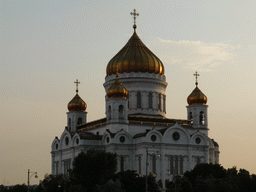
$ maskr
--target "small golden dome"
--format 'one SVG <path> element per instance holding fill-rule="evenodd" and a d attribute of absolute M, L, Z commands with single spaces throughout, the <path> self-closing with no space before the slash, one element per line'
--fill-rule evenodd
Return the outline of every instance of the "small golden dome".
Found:
<path fill-rule="evenodd" d="M 204 105 L 207 103 L 207 98 L 197 86 L 196 87 L 189 96 L 188 95 L 187 101 L 189 105 L 199 104 Z"/>
<path fill-rule="evenodd" d="M 84 102 L 78 94 L 78 92 L 73 99 L 68 103 L 68 110 L 71 111 L 80 111 L 85 112 L 85 111 L 87 107 L 86 103 Z"/>
<path fill-rule="evenodd" d="M 85 112 L 85 111 L 87 107 L 87 105 L 86 104 L 78 94 L 78 84 L 80 84 L 80 81 L 79 83 L 77 79 L 74 83 L 76 84 L 76 94 L 72 100 L 68 103 L 68 110 L 71 111 L 80 111 Z"/>
<path fill-rule="evenodd" d="M 107 76 L 109 75 L 116 74 L 117 72 L 117 66 L 119 70 L 119 73 L 124 73 L 124 72 L 128 73 L 133 72 L 140 72 L 145 73 L 145 72 L 158 74 L 163 75 L 164 75 L 164 66 L 160 59 L 146 47 L 136 33 L 136 25 L 133 26 L 134 32 L 132 36 L 127 43 L 109 62 L 106 70 Z"/>
<path fill-rule="evenodd" d="M 125 98 L 125 100 L 128 94 L 128 91 L 122 84 L 119 80 L 118 78 L 118 74 L 116 74 L 116 79 L 114 83 L 110 86 L 107 92 L 108 99 L 109 98 Z"/>

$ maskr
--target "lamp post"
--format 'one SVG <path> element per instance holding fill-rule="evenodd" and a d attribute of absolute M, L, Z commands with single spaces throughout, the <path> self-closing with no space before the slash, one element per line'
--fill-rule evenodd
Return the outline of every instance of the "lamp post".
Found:
<path fill-rule="evenodd" d="M 27 181 L 28 185 L 28 190 L 27 191 L 29 192 L 30 179 L 34 174 L 36 179 L 37 177 L 38 179 L 37 172 L 31 172 L 30 173 L 30 169 L 28 169 L 28 183 Z M 32 175 L 29 174 L 31 173 Z"/>
<path fill-rule="evenodd" d="M 148 160 L 148 156 L 149 152 L 148 154 L 148 148 L 146 148 L 146 192 L 148 192 L 148 164 L 149 166 Z M 156 156 L 159 157 L 161 156 L 157 154 Z M 157 151 L 157 153 L 158 153 L 158 152 Z"/>

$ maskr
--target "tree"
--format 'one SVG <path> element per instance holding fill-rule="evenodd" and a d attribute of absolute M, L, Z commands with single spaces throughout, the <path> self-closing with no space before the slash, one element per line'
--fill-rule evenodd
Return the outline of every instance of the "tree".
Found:
<path fill-rule="evenodd" d="M 82 186 L 83 185 L 71 185 L 68 191 L 69 192 L 86 192 L 85 188 L 84 190 Z"/>
<path fill-rule="evenodd" d="M 219 179 L 228 177 L 227 176 L 226 170 L 220 165 L 218 164 L 208 164 L 204 163 L 206 164 L 200 164 L 196 165 L 196 166 L 193 170 L 185 172 L 184 174 L 185 178 L 186 176 L 192 184 L 192 185 L 195 183 L 196 179 L 199 176 L 203 178 L 201 179 L 205 179 L 208 177 L 219 178 Z"/>
<path fill-rule="evenodd" d="M 70 176 L 72 184 L 73 185 L 82 185 L 86 190 L 87 191 L 93 191 L 97 184 L 98 185 L 102 185 L 112 178 L 116 170 L 117 164 L 117 154 L 116 154 L 102 150 L 91 149 L 86 152 L 88 153 L 81 152 L 74 160 L 73 164 L 73 168 L 70 172 Z"/>
<path fill-rule="evenodd" d="M 69 176 L 61 174 L 57 175 L 50 175 L 46 174 L 44 180 L 42 182 L 38 187 L 42 187 L 43 188 L 45 192 L 63 192 L 63 191 L 68 189 L 70 185 Z"/>
<path fill-rule="evenodd" d="M 175 182 L 173 181 L 169 182 L 169 180 L 166 180 L 165 183 L 166 187 L 168 192 L 174 191 L 181 192 L 193 192 L 193 188 L 191 183 L 190 182 L 186 177 L 182 177 L 178 176 L 178 178 L 177 176 Z"/>
<path fill-rule="evenodd" d="M 96 185 L 96 192 L 124 192 L 124 191 L 121 186 L 121 184 L 119 180 L 113 181 L 112 179 L 108 181 L 103 185 L 99 186 L 100 185 Z"/>
<path fill-rule="evenodd" d="M 255 190 L 253 188 L 253 181 L 248 171 L 244 169 L 240 169 L 238 173 L 239 182 L 238 185 L 239 191 L 248 192 L 254 192 Z"/>
<path fill-rule="evenodd" d="M 156 177 L 152 174 L 151 173 L 149 174 L 147 180 L 148 178 L 148 191 L 153 192 L 161 192 L 161 190 L 156 180 Z M 145 175 L 144 178 L 146 178 Z"/>
<path fill-rule="evenodd" d="M 114 180 L 119 180 L 121 183 L 122 189 L 125 189 L 126 192 L 134 192 L 134 188 L 136 185 L 136 180 L 138 176 L 139 175 L 135 172 L 137 171 L 132 170 L 131 172 L 131 170 L 127 170 L 127 171 L 120 172 L 118 173 L 114 176 Z"/>
<path fill-rule="evenodd" d="M 121 172 L 117 173 L 114 177 L 114 180 L 120 180 L 122 188 L 126 192 L 145 191 L 146 185 L 146 176 L 141 177 L 133 170 L 128 170 L 126 171 Z M 156 179 L 154 175 L 150 174 L 148 176 L 148 191 L 153 192 L 160 192 L 160 188 Z"/>
<path fill-rule="evenodd" d="M 23 184 L 22 185 L 18 184 L 17 185 L 11 186 L 10 185 L 9 190 L 6 191 L 11 192 L 27 192 L 28 188 L 27 189 L 27 185 Z"/>
<path fill-rule="evenodd" d="M 163 184 L 161 179 L 160 178 L 157 182 L 160 188 L 163 188 Z"/>

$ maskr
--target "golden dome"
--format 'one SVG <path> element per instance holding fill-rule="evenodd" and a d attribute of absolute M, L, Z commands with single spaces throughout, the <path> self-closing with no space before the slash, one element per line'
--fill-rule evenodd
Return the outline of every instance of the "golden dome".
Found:
<path fill-rule="evenodd" d="M 85 112 L 85 111 L 87 107 L 86 103 L 84 102 L 78 94 L 78 92 L 73 99 L 68 103 L 68 110 L 71 111 L 80 111 Z"/>
<path fill-rule="evenodd" d="M 163 75 L 164 75 L 164 66 L 160 59 L 153 53 L 147 48 L 138 36 L 136 32 L 136 25 L 134 25 L 134 32 L 132 36 L 127 43 L 109 62 L 106 70 L 107 76 L 109 75 L 116 74 L 117 72 L 117 66 L 118 68 L 119 73 L 124 73 L 124 72 L 128 73 L 133 72 L 140 72 L 145 73 L 145 72 L 158 74 Z"/>
<path fill-rule="evenodd" d="M 189 96 L 188 95 L 187 101 L 189 105 L 200 104 L 205 105 L 207 102 L 207 98 L 197 86 L 196 87 Z"/>
<path fill-rule="evenodd" d="M 126 99 L 127 94 L 128 96 L 128 92 L 127 90 L 122 84 L 119 80 L 118 78 L 118 74 L 116 74 L 116 79 L 114 83 L 110 86 L 107 92 L 108 99 L 109 98 L 124 98 Z"/>
<path fill-rule="evenodd" d="M 72 100 L 68 103 L 68 110 L 71 111 L 80 111 L 85 112 L 85 111 L 87 107 L 87 105 L 86 104 L 78 94 L 78 84 L 80 84 L 80 81 L 79 83 L 77 79 L 74 83 L 76 84 L 76 94 Z"/>

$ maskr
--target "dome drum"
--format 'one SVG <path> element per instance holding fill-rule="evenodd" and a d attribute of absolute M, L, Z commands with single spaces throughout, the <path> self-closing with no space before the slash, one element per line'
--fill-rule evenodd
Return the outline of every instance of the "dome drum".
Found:
<path fill-rule="evenodd" d="M 150 79 L 150 80 L 154 79 L 158 80 L 163 81 L 166 83 L 165 80 L 166 82 L 166 77 L 163 75 L 152 73 L 145 72 L 145 73 L 140 72 L 136 73 L 133 72 L 129 73 L 123 72 L 125 73 L 119 73 L 119 79 L 126 79 L 137 78 Z M 116 75 L 113 74 L 105 77 L 105 82 L 112 81 L 110 80 L 114 80 L 116 79 Z"/>
<path fill-rule="evenodd" d="M 127 90 L 132 91 L 147 91 L 156 92 L 160 92 L 164 94 L 167 86 L 167 84 L 165 81 L 154 79 L 145 79 L 137 78 L 134 78 L 130 79 L 119 79 L 122 84 L 124 85 Z M 104 82 L 104 86 L 107 93 L 108 88 L 109 89 L 113 82 L 113 80 L 112 80 L 105 83 Z M 136 83 L 136 87 L 135 85 Z"/>

